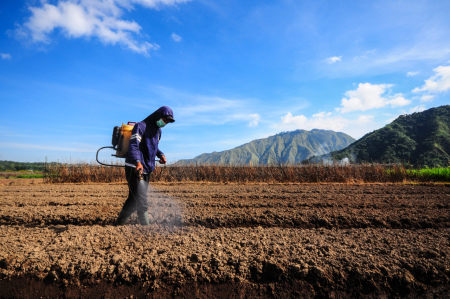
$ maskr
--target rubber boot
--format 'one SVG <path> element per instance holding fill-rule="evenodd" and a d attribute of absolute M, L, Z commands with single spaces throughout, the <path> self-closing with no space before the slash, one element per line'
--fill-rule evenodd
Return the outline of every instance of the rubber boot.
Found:
<path fill-rule="evenodd" d="M 138 213 L 138 219 L 141 225 L 146 226 L 150 225 L 149 224 L 148 212 L 147 211 L 143 213 Z"/>
<path fill-rule="evenodd" d="M 116 224 L 117 226 L 124 225 L 126 224 L 130 217 L 131 216 L 126 216 L 121 212 L 118 217 L 116 221 Z"/>

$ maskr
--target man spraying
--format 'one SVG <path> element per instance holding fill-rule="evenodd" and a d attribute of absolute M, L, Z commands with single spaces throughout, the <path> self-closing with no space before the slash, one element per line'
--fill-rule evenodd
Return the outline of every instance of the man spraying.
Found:
<path fill-rule="evenodd" d="M 127 156 L 125 162 L 125 174 L 129 189 L 128 197 L 117 219 L 117 225 L 122 225 L 126 224 L 132 213 L 136 211 L 141 225 L 149 225 L 147 193 L 151 173 L 155 168 L 155 160 L 157 156 L 160 160 L 160 164 L 164 164 L 167 162 L 164 153 L 157 148 L 161 137 L 161 128 L 167 124 L 174 122 L 173 113 L 171 109 L 166 106 L 162 106 L 142 121 L 137 123 L 133 128 Z"/>

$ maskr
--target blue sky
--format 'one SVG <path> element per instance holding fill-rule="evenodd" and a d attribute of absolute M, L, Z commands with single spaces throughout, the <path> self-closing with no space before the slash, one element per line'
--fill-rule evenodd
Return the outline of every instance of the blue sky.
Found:
<path fill-rule="evenodd" d="M 113 127 L 129 121 L 140 121 L 162 105 L 171 106 L 176 122 L 164 127 L 160 147 L 170 162 L 193 157 L 203 153 L 230 149 L 253 140 L 296 129 L 327 129 L 346 133 L 355 138 L 380 128 L 401 115 L 450 104 L 450 0 L 339 1 L 335 0 L 301 1 L 173 0 L 18 0 L 0 2 L 0 160 L 39 162 L 44 160 L 66 162 L 92 162 L 98 148 L 110 145 Z M 101 158 L 110 161 L 110 151 L 103 154 Z"/>

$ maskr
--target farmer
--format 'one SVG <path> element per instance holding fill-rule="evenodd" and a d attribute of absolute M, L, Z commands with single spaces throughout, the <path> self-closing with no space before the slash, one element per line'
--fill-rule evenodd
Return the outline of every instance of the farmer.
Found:
<path fill-rule="evenodd" d="M 167 161 L 164 155 L 158 148 L 158 144 L 161 137 L 161 128 L 167 124 L 174 122 L 173 113 L 171 109 L 166 106 L 162 106 L 150 115 L 143 121 L 139 122 L 134 126 L 130 140 L 128 153 L 125 162 L 125 174 L 129 189 L 129 194 L 119 215 L 117 221 L 117 225 L 125 225 L 133 212 L 137 211 L 138 219 L 141 225 L 149 225 L 148 212 L 147 191 L 151 172 L 155 169 L 155 157 L 159 158 L 161 164 L 165 164 Z"/>

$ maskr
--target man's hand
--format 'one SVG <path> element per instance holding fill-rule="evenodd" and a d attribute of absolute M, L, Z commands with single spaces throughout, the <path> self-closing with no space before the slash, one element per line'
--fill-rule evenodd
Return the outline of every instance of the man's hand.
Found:
<path fill-rule="evenodd" d="M 139 162 L 137 162 L 136 167 L 136 171 L 138 174 L 142 174 L 143 172 L 143 167 L 141 163 Z"/>
<path fill-rule="evenodd" d="M 160 161 L 161 164 L 166 164 L 167 162 L 166 158 L 164 157 L 166 156 L 161 156 Z"/>

